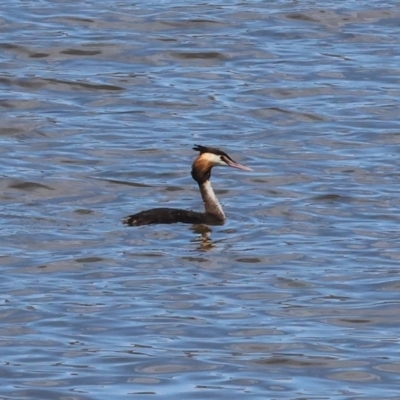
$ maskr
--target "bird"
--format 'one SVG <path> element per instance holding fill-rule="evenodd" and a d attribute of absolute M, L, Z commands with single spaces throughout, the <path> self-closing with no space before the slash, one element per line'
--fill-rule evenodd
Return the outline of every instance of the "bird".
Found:
<path fill-rule="evenodd" d="M 212 168 L 216 166 L 227 166 L 246 171 L 252 171 L 252 169 L 236 162 L 227 154 L 223 151 L 217 148 L 210 147 L 199 145 L 195 145 L 192 149 L 200 153 L 193 162 L 191 173 L 193 179 L 197 182 L 206 212 L 198 212 L 189 210 L 170 208 L 156 208 L 143 211 L 128 216 L 123 219 L 123 223 L 130 226 L 137 226 L 153 224 L 164 224 L 181 223 L 194 224 L 223 225 L 226 218 L 223 210 L 215 194 L 210 181 Z"/>

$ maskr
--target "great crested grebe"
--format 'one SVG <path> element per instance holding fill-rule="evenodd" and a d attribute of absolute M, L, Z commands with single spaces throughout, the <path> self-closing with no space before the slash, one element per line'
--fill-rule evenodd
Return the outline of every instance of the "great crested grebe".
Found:
<path fill-rule="evenodd" d="M 193 161 L 191 174 L 194 180 L 198 183 L 205 209 L 204 213 L 171 208 L 157 208 L 143 211 L 124 218 L 123 223 L 132 226 L 137 226 L 151 224 L 165 224 L 176 223 L 203 224 L 222 225 L 225 221 L 225 215 L 210 183 L 211 171 L 214 166 L 228 166 L 247 171 L 252 171 L 252 169 L 236 162 L 224 152 L 216 148 L 194 145 L 193 150 L 201 152 L 194 162 Z"/>

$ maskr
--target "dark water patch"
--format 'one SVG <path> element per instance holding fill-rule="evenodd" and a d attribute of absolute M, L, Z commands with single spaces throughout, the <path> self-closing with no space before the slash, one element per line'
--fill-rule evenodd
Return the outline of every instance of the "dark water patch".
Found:
<path fill-rule="evenodd" d="M 195 29 L 212 28 L 216 28 L 222 25 L 222 26 L 226 25 L 226 21 L 220 20 L 212 20 L 200 18 L 198 19 L 184 18 L 186 19 L 168 20 L 170 21 L 164 20 L 157 20 L 158 24 L 162 27 L 175 28 L 179 28 L 184 30 L 187 29 Z"/>
<path fill-rule="evenodd" d="M 353 201 L 357 201 L 354 198 L 337 194 L 326 194 L 324 195 L 319 195 L 312 198 L 313 201 L 320 202 L 325 202 L 332 203 L 341 202 L 348 203 Z"/>
<path fill-rule="evenodd" d="M 145 183 L 129 182 L 120 180 L 112 179 L 97 178 L 95 179 L 110 183 L 120 185 L 136 187 L 152 187 L 152 185 L 144 184 Z"/>
<path fill-rule="evenodd" d="M 78 209 L 73 211 L 76 213 L 82 215 L 88 215 L 93 214 L 93 211 L 88 209 Z"/>
<path fill-rule="evenodd" d="M 286 13 L 286 18 L 300 21 L 311 22 L 318 22 L 318 20 L 311 17 L 304 13 L 291 13 L 287 14 Z M 321 13 L 323 12 L 322 10 Z"/>
<path fill-rule="evenodd" d="M 34 52 L 29 55 L 30 58 L 45 58 L 50 56 L 50 54 L 49 53 L 39 52 Z"/>
<path fill-rule="evenodd" d="M 307 122 L 318 121 L 323 121 L 327 119 L 322 116 L 317 115 L 310 113 L 299 112 L 286 110 L 275 107 L 271 107 L 273 108 L 255 109 L 251 110 L 249 113 L 257 117 L 268 118 L 272 118 L 279 115 L 284 114 L 288 115 L 284 117 L 286 121 L 288 117 L 294 120 L 293 123 L 297 121 Z M 287 91 L 285 97 L 289 95 Z"/>
<path fill-rule="evenodd" d="M 122 87 L 113 85 L 103 84 L 99 84 L 88 82 L 77 82 L 65 80 L 46 78 L 25 78 L 21 79 L 7 80 L 3 82 L 6 84 L 18 86 L 22 88 L 26 88 L 38 90 L 38 89 L 57 90 L 69 90 L 73 91 L 80 90 L 93 90 L 116 91 L 121 91 L 126 90 Z M 8 103 L 3 101 L 3 105 L 7 106 Z M 9 107 L 18 108 L 14 105 L 10 105 Z"/>
<path fill-rule="evenodd" d="M 80 258 L 75 260 L 76 262 L 81 263 L 93 263 L 100 262 L 104 261 L 104 259 L 99 257 L 89 257 L 85 258 Z"/>
<path fill-rule="evenodd" d="M 173 57 L 180 59 L 188 60 L 193 59 L 199 59 L 224 60 L 228 57 L 218 52 L 213 52 L 209 51 L 211 52 L 179 52 L 171 53 Z"/>
<path fill-rule="evenodd" d="M 73 49 L 68 49 L 60 51 L 61 54 L 64 54 L 76 56 L 89 56 L 98 55 L 102 53 L 101 51 L 97 50 L 91 50 Z"/>
<path fill-rule="evenodd" d="M 75 91 L 78 90 L 89 90 L 112 91 L 121 91 L 126 90 L 122 87 L 113 85 L 103 84 L 98 84 L 87 82 L 79 82 L 67 81 L 55 79 L 44 79 L 38 81 L 42 83 L 48 89 L 52 89 L 54 90 L 61 85 L 61 89 L 66 89 Z"/>
<path fill-rule="evenodd" d="M 0 127 L 0 135 L 3 136 L 7 136 L 12 137 L 20 135 L 25 130 L 21 127 L 22 128 L 4 127 Z M 8 107 L 12 107 L 10 104 L 6 106 Z M 0 101 L 0 106 L 3 106 L 3 103 L 2 105 Z"/>
<path fill-rule="evenodd" d="M 14 183 L 9 185 L 8 188 L 11 189 L 16 189 L 31 192 L 29 191 L 34 191 L 39 189 L 54 190 L 56 190 L 55 189 L 49 186 L 42 184 L 34 182 L 22 182 L 18 183 Z"/>
<path fill-rule="evenodd" d="M 297 355 L 287 356 L 281 355 L 283 356 L 275 356 L 268 358 L 256 361 L 257 365 L 274 366 L 286 366 L 290 368 L 310 368 L 317 367 L 321 368 L 326 367 L 332 368 L 332 366 L 338 367 L 340 363 L 335 357 L 308 357 L 304 355 Z"/>
<path fill-rule="evenodd" d="M 250 263 L 258 263 L 262 262 L 260 258 L 254 257 L 256 258 L 240 258 L 236 259 L 237 262 Z"/>
<path fill-rule="evenodd" d="M 69 15 L 66 15 L 58 17 L 52 16 L 50 19 L 55 22 L 69 22 L 73 24 L 74 25 L 81 23 L 87 24 L 88 23 L 92 23 L 96 21 L 95 19 L 80 17 L 73 15 L 67 16 Z"/>

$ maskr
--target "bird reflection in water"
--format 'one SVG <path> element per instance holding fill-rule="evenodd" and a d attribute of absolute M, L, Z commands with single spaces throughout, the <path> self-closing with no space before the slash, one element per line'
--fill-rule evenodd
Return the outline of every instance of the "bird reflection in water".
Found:
<path fill-rule="evenodd" d="M 212 232 L 211 228 L 210 228 L 206 225 L 200 224 L 196 224 L 198 225 L 193 225 L 191 228 L 192 231 L 197 234 L 195 238 L 191 240 L 191 242 L 198 243 L 198 250 L 202 251 L 206 251 L 210 250 L 216 246 L 213 242 L 210 236 Z"/>

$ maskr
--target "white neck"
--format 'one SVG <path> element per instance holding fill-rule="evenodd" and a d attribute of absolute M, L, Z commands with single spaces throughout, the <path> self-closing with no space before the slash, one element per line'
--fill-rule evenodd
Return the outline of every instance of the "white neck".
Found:
<path fill-rule="evenodd" d="M 199 185 L 200 190 L 204 205 L 206 213 L 211 215 L 215 217 L 222 222 L 225 220 L 225 215 L 221 206 L 214 192 L 209 180 L 208 180 L 200 184 Z"/>

